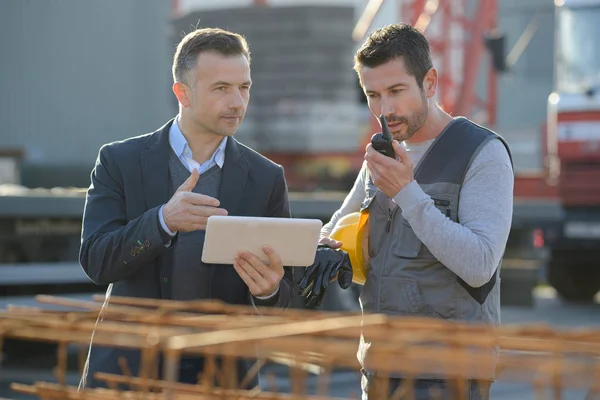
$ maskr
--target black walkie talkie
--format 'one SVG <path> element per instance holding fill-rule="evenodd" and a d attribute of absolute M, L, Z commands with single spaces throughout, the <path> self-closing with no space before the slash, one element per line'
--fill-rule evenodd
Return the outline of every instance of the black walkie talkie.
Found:
<path fill-rule="evenodd" d="M 380 115 L 379 119 L 382 127 L 382 132 L 374 134 L 371 139 L 371 143 L 373 148 L 383 154 L 394 159 L 396 155 L 392 145 L 393 142 L 386 119 L 384 115 Z"/>

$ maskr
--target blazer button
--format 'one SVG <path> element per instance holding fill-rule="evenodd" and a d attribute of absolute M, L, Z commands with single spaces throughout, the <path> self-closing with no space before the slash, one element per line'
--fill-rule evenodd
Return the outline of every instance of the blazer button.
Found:
<path fill-rule="evenodd" d="M 164 277 L 163 279 L 163 283 L 166 283 L 164 284 L 168 283 L 168 278 Z"/>

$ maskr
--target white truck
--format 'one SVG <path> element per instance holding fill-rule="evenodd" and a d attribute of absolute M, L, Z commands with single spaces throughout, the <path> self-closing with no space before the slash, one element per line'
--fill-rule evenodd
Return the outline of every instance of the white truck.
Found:
<path fill-rule="evenodd" d="M 548 281 L 566 300 L 590 302 L 600 289 L 600 0 L 555 0 L 556 12 L 555 61 L 555 91 L 548 96 L 547 149 L 546 164 L 549 182 L 557 188 L 557 199 L 563 211 L 562 221 L 545 231 L 545 242 L 550 251 L 550 261 L 548 265 Z"/>

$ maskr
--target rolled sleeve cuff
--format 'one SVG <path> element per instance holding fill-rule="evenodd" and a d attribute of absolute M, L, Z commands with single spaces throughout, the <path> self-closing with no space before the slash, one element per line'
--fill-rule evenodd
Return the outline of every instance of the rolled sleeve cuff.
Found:
<path fill-rule="evenodd" d="M 256 298 L 260 300 L 266 300 L 271 298 L 278 294 L 279 290 L 279 286 L 271 295 L 265 296 L 253 296 Z"/>
<path fill-rule="evenodd" d="M 161 206 L 159 210 L 159 219 L 161 226 L 166 233 L 170 236 L 172 237 L 175 236 L 176 232 L 175 233 L 169 230 L 164 219 L 163 211 L 163 207 L 165 206 Z"/>
<path fill-rule="evenodd" d="M 163 207 L 165 206 L 161 206 L 158 211 L 158 218 L 160 226 L 161 229 L 159 229 L 161 237 L 166 247 L 169 247 L 172 243 L 172 239 L 176 236 L 177 232 L 174 232 L 170 231 L 165 222 L 163 214 Z"/>
<path fill-rule="evenodd" d="M 260 306 L 273 306 L 277 304 L 279 300 L 280 288 L 279 286 L 276 291 L 272 294 L 268 296 L 260 297 L 250 295 L 252 305 L 255 309 Z"/>

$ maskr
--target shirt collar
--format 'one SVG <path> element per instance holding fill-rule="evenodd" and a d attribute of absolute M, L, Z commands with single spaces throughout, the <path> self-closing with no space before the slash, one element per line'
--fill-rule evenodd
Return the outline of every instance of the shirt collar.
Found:
<path fill-rule="evenodd" d="M 179 115 L 174 120 L 170 128 L 169 135 L 169 140 L 171 147 L 177 156 L 181 158 L 184 154 L 184 150 L 189 149 L 188 143 L 180 128 L 178 124 Z M 211 157 L 209 161 L 213 161 L 220 167 L 218 168 L 223 168 L 225 157 L 225 150 L 227 142 L 228 137 L 226 136 L 221 141 L 218 147 Z"/>

